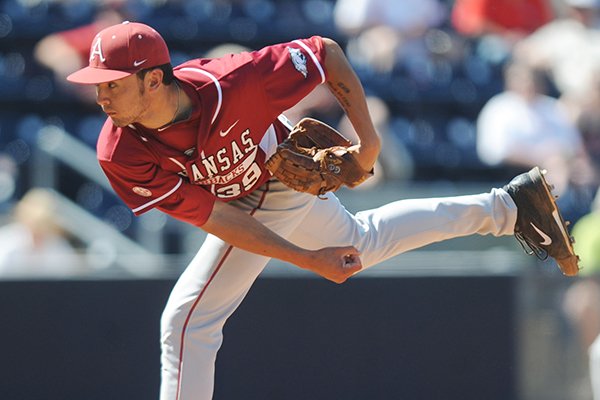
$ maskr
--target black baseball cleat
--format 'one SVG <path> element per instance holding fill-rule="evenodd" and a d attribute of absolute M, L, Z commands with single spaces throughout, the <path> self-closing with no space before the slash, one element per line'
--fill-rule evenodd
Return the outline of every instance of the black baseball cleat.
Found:
<path fill-rule="evenodd" d="M 529 171 L 517 176 L 502 188 L 508 192 L 516 204 L 518 211 L 514 234 L 517 239 L 528 254 L 535 254 L 539 259 L 544 260 L 549 256 L 553 257 L 564 275 L 573 276 L 579 272 L 579 257 L 575 254 L 572 243 L 575 241 L 569 236 L 566 224 L 555 202 L 555 198 L 551 192 L 552 187 L 546 182 L 544 175 L 547 171 L 541 171 L 537 166 Z"/>

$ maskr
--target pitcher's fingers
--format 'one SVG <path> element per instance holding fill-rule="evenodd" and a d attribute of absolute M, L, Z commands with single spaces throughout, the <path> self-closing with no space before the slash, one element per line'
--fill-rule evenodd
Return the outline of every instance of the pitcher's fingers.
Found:
<path fill-rule="evenodd" d="M 362 269 L 362 263 L 360 258 L 358 254 L 348 254 L 344 256 L 344 269 L 349 273 L 354 273 Z"/>

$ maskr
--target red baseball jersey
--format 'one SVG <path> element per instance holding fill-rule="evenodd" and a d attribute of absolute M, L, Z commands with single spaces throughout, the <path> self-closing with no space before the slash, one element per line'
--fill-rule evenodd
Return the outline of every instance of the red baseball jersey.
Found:
<path fill-rule="evenodd" d="M 254 52 L 249 52 L 212 59 L 196 59 L 177 66 L 174 71 L 181 87 L 192 100 L 193 112 L 189 119 L 161 129 L 149 129 L 136 124 L 121 128 L 115 126 L 108 117 L 98 139 L 97 154 L 101 166 L 118 196 L 138 215 L 156 207 L 178 219 L 200 226 L 207 220 L 216 200 L 229 201 L 245 196 L 266 182 L 271 176 L 264 164 L 279 142 L 289 134 L 289 124 L 281 113 L 293 106 L 326 79 L 324 64 L 325 52 L 321 37 L 315 37 L 269 46 Z"/>

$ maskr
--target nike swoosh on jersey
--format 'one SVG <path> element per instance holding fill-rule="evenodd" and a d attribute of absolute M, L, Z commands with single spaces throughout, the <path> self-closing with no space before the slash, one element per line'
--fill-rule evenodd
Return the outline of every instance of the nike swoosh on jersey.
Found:
<path fill-rule="evenodd" d="M 552 239 L 545 233 L 537 227 L 532 223 L 530 221 L 530 224 L 542 238 L 544 240 L 543 241 L 539 243 L 542 245 L 549 245 L 552 243 Z"/>
<path fill-rule="evenodd" d="M 240 120 L 236 120 L 226 131 L 222 131 L 222 129 L 219 133 L 222 138 L 223 137 L 227 136 L 232 129 L 239 121 Z"/>
<path fill-rule="evenodd" d="M 145 59 L 140 61 L 134 60 L 133 64 L 135 68 L 136 67 L 137 67 L 141 65 L 147 61 L 147 59 Z"/>

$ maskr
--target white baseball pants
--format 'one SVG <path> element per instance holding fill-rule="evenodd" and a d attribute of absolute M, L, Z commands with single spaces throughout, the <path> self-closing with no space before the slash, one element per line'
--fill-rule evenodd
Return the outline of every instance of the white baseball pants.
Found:
<path fill-rule="evenodd" d="M 305 248 L 318 248 L 330 246 L 353 245 L 361 252 L 363 266 L 368 267 L 395 255 L 439 241 L 474 234 L 499 236 L 512 234 L 517 216 L 516 206 L 509 195 L 502 189 L 494 189 L 489 193 L 475 195 L 441 198 L 402 200 L 353 215 L 346 210 L 334 194 L 329 193 L 326 200 L 293 191 L 273 179 L 249 196 L 231 203 L 249 212 L 265 225 L 280 235 Z M 168 301 L 161 320 L 162 376 L 160 400 L 210 400 L 213 393 L 216 354 L 222 342 L 222 329 L 227 319 L 237 308 L 269 259 L 234 248 L 216 237 L 208 235 L 203 245 L 176 283 Z"/>

